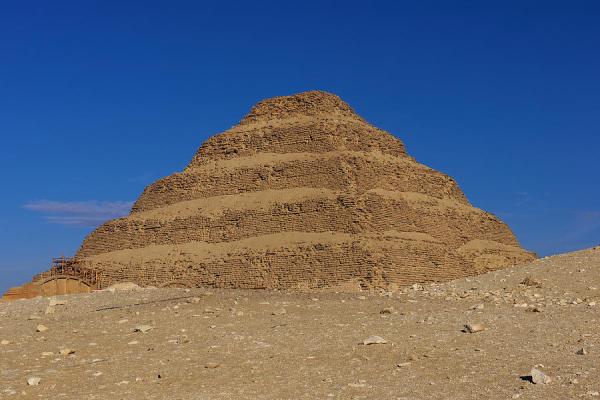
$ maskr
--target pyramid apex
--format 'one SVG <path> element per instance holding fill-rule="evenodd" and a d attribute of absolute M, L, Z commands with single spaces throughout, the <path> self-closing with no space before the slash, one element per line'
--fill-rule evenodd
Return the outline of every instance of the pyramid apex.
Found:
<path fill-rule="evenodd" d="M 310 116 L 329 115 L 333 117 L 341 117 L 361 119 L 348 104 L 335 94 L 319 90 L 313 90 L 286 96 L 280 96 L 266 99 L 256 104 L 240 123 L 245 124 L 265 121 L 273 119 L 277 119 L 306 116 Z"/>

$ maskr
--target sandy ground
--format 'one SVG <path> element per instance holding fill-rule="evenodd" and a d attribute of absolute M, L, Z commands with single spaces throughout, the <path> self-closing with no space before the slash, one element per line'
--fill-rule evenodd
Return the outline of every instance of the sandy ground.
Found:
<path fill-rule="evenodd" d="M 439 285 L 417 286 L 394 293 L 342 293 L 157 289 L 96 293 L 0 303 L 0 398 L 89 399 L 525 399 L 600 399 L 600 248 L 542 259 L 528 265 Z M 529 375 L 534 365 L 553 379 L 549 384 L 532 384 Z M 465 324 L 482 324 L 486 329 L 476 333 L 462 332 Z M 388 343 L 364 345 L 362 340 L 377 334 Z"/>

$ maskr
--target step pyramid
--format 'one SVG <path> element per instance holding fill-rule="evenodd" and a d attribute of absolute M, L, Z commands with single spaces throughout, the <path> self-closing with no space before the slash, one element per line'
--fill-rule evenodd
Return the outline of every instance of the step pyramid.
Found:
<path fill-rule="evenodd" d="M 203 143 L 185 170 L 154 182 L 144 190 L 128 216 L 107 222 L 86 237 L 76 256 L 78 265 L 98 273 L 100 288 L 122 281 L 130 281 L 145 286 L 166 286 L 279 289 L 373 289 L 449 280 L 527 262 L 536 256 L 522 249 L 510 229 L 494 215 L 473 207 L 452 178 L 417 162 L 407 154 L 403 143 L 392 135 L 367 123 L 336 95 L 320 91 L 311 91 L 289 96 L 271 98 L 258 103 L 240 123 Z"/>

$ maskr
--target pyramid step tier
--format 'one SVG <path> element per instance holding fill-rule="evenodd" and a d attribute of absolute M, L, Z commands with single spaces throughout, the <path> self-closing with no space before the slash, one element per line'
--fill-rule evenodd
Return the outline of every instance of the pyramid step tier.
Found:
<path fill-rule="evenodd" d="M 183 201 L 223 195 L 300 187 L 325 188 L 335 190 L 345 190 L 351 188 L 359 193 L 376 188 L 396 191 L 421 193 L 442 199 L 452 199 L 460 203 L 469 204 L 464 195 L 454 180 L 448 176 L 417 163 L 410 158 L 386 155 L 379 152 L 357 152 L 335 151 L 319 154 L 309 153 L 263 154 L 209 163 L 201 167 L 195 167 L 159 180 L 147 187 L 131 209 L 133 213 L 150 210 Z"/>
<path fill-rule="evenodd" d="M 215 243 L 240 240 L 254 236 L 292 231 L 309 232 L 336 232 L 348 234 L 369 233 L 379 233 L 390 230 L 425 233 L 441 241 L 450 248 L 456 248 L 475 238 L 511 245 L 518 245 L 509 228 L 491 214 L 455 201 L 411 192 L 396 192 L 379 189 L 373 189 L 363 193 L 345 192 L 314 188 L 295 188 L 213 197 L 182 202 L 143 212 L 134 213 L 130 216 L 108 222 L 97 229 L 86 238 L 77 256 L 84 257 L 117 250 L 139 248 L 149 245 L 181 244 L 192 241 Z"/>
<path fill-rule="evenodd" d="M 377 150 L 382 153 L 397 156 L 406 156 L 404 144 L 394 136 L 384 131 L 357 119 L 350 119 L 289 118 L 265 124 L 238 125 L 228 131 L 212 137 L 203 143 L 190 163 L 190 167 L 199 166 L 217 160 L 224 160 L 264 153 L 278 153 L 283 154 L 300 152 L 315 153 L 322 153 L 342 150 L 351 151 Z"/>
<path fill-rule="evenodd" d="M 183 283 L 189 287 L 299 289 L 338 288 L 342 290 L 385 288 L 392 284 L 401 285 L 445 281 L 531 260 L 520 248 L 491 242 L 481 243 L 455 251 L 448 251 L 444 244 L 425 234 L 389 231 L 379 234 L 354 234 L 290 232 L 259 236 L 238 241 L 212 244 L 201 242 L 193 242 L 176 245 L 155 245 L 140 249 L 121 250 L 85 258 L 81 261 L 88 267 L 101 271 L 102 286 L 124 281 L 132 281 L 147 286 L 160 286 Z M 468 260 L 461 251 L 468 251 Z"/>

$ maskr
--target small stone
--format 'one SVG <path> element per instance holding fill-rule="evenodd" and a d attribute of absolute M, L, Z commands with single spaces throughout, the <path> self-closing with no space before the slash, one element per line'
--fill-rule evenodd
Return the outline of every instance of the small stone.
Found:
<path fill-rule="evenodd" d="M 134 340 L 135 341 L 131 341 L 126 344 L 130 345 L 135 345 L 139 343 L 138 341 Z"/>
<path fill-rule="evenodd" d="M 476 305 L 475 305 L 471 307 L 471 310 L 480 310 L 485 308 L 483 307 L 485 307 L 483 303 L 481 303 Z"/>
<path fill-rule="evenodd" d="M 526 310 L 526 311 L 536 313 L 540 313 L 542 312 L 542 308 L 538 307 L 539 306 L 530 305 Z"/>
<path fill-rule="evenodd" d="M 48 329 L 45 325 L 41 324 L 37 326 L 36 329 L 37 332 L 44 332 L 48 330 Z"/>
<path fill-rule="evenodd" d="M 411 362 L 402 362 L 404 363 L 399 363 L 398 362 L 397 367 L 402 368 L 403 368 L 407 367 L 411 365 Z"/>
<path fill-rule="evenodd" d="M 76 351 L 70 348 L 62 348 L 59 350 L 59 354 L 64 355 L 68 355 L 76 353 L 74 352 Z"/>
<path fill-rule="evenodd" d="M 287 313 L 286 309 L 283 308 L 272 312 L 272 315 L 283 315 Z"/>
<path fill-rule="evenodd" d="M 536 368 L 532 368 L 531 373 L 532 382 L 535 384 L 547 384 L 551 382 L 552 381 L 551 377 L 550 377 L 540 370 Z"/>
<path fill-rule="evenodd" d="M 27 378 L 27 384 L 30 386 L 37 386 L 41 382 L 41 378 L 37 377 L 31 377 Z"/>
<path fill-rule="evenodd" d="M 581 355 L 587 355 L 587 350 L 584 348 L 582 348 L 575 352 L 577 353 L 574 354 Z"/>
<path fill-rule="evenodd" d="M 205 368 L 210 369 L 214 369 L 219 367 L 221 365 L 218 363 L 214 362 L 210 362 L 206 364 L 205 363 Z"/>
<path fill-rule="evenodd" d="M 522 285 L 540 288 L 542 287 L 542 283 L 534 279 L 529 276 L 527 276 L 520 284 Z"/>
<path fill-rule="evenodd" d="M 121 282 L 112 285 L 106 289 L 104 289 L 110 292 L 127 291 L 132 291 L 141 290 L 140 286 L 134 283 L 130 282 Z"/>
<path fill-rule="evenodd" d="M 384 344 L 389 343 L 385 339 L 381 337 L 376 335 L 372 335 L 363 340 L 362 344 L 365 345 L 382 344 Z"/>
<path fill-rule="evenodd" d="M 11 342 L 5 339 L 4 338 L 1 342 L 0 340 L 0 345 L 9 345 L 10 343 Z"/>
<path fill-rule="evenodd" d="M 380 312 L 380 314 L 392 314 L 394 310 L 394 308 L 392 307 L 387 307 L 383 309 Z"/>
<path fill-rule="evenodd" d="M 482 324 L 468 324 L 464 325 L 464 332 L 472 334 L 475 333 L 483 331 L 486 329 Z"/>
<path fill-rule="evenodd" d="M 134 327 L 133 332 L 140 332 L 145 333 L 153 329 L 153 327 L 148 325 L 138 325 Z"/>
<path fill-rule="evenodd" d="M 49 302 L 49 307 L 60 306 L 66 305 L 67 303 L 67 301 L 65 300 L 53 298 L 51 298 Z"/>
<path fill-rule="evenodd" d="M 399 289 L 399 288 L 398 284 L 394 283 L 392 283 L 388 285 L 388 292 L 393 293 L 397 292 Z"/>

